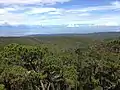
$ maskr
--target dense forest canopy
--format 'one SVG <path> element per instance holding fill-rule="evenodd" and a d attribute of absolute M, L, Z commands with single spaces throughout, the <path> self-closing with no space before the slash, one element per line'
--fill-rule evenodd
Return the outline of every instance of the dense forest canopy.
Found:
<path fill-rule="evenodd" d="M 66 41 L 66 46 L 65 44 L 63 48 L 58 48 L 60 47 L 55 44 L 47 44 L 47 45 L 42 43 L 38 45 L 32 45 L 18 44 L 14 43 L 7 45 L 1 47 L 0 52 L 0 90 L 120 90 L 120 40 L 119 38 L 117 39 L 108 40 L 96 41 L 93 42 L 89 40 L 87 41 L 92 43 L 91 44 L 86 43 L 83 39 L 84 43 L 76 46 L 74 44 L 70 46 L 69 43 L 67 45 L 67 38 Z"/>

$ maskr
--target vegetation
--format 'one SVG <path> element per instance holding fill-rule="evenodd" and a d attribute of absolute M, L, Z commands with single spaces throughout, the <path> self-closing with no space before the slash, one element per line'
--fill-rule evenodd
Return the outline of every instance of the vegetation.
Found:
<path fill-rule="evenodd" d="M 97 40 L 82 38 L 82 39 L 74 37 L 72 38 L 68 37 L 70 38 L 65 38 L 66 42 L 62 39 L 58 39 L 54 41 L 50 40 L 47 40 L 52 42 L 48 43 L 38 43 L 32 44 L 25 42 L 27 43 L 20 43 L 16 44 L 15 42 L 11 44 L 7 45 L 5 45 L 9 43 L 2 43 L 0 51 L 0 90 L 120 90 L 120 39 L 115 39 L 105 40 Z M 7 38 L 5 38 L 0 39 L 6 42 L 3 40 Z M 18 39 L 13 38 L 17 41 Z M 39 36 L 38 38 L 37 36 L 37 42 L 38 40 Z M 41 39 L 44 41 L 46 40 Z"/>

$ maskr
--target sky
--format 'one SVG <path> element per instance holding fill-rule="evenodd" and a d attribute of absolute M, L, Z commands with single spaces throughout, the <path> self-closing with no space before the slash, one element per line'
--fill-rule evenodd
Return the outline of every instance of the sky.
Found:
<path fill-rule="evenodd" d="M 120 24 L 120 0 L 0 0 L 0 25 L 6 24 L 13 25 L 61 25 L 81 24 L 87 24 L 102 25 L 115 26 L 119 26 Z"/>

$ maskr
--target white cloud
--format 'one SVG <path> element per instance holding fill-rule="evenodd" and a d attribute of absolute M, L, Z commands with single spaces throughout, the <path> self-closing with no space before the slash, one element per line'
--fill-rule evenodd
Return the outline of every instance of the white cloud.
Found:
<path fill-rule="evenodd" d="M 17 8 L 9 7 L 3 7 L 5 8 L 0 8 L 0 24 L 9 23 L 7 24 L 13 25 L 24 24 L 24 23 L 26 19 L 24 18 L 28 17 L 23 13 L 23 14 L 18 13 L 20 14 L 10 12 L 13 11 L 19 10 Z"/>
<path fill-rule="evenodd" d="M 99 6 L 83 8 L 71 9 L 48 7 L 42 7 L 26 6 L 21 7 L 18 5 L 9 5 L 9 7 L 0 8 L 0 24 L 2 24 L 6 22 L 9 24 L 16 25 L 20 24 L 35 25 L 41 25 L 65 24 L 87 24 L 106 25 L 120 25 L 120 13 L 113 13 L 109 14 L 105 13 L 99 14 L 97 15 L 89 11 L 94 11 L 98 12 L 100 11 L 115 10 L 119 10 L 120 8 L 120 2 L 113 2 L 108 5 L 103 6 Z M 46 0 L 43 2 L 48 2 L 53 1 L 51 2 L 55 1 L 55 0 Z M 17 11 L 20 13 L 14 13 L 10 11 Z M 14 1 L 13 2 L 21 1 L 22 0 L 18 0 Z M 19 10 L 24 10 L 21 12 L 19 12 Z M 22 2 L 24 2 L 24 5 L 27 0 Z M 34 1 L 28 0 L 32 2 Z M 44 15 L 41 13 L 45 13 Z M 2 0 L 0 2 L 1 3 Z M 5 2 L 5 0 L 3 1 Z M 39 0 L 35 0 L 37 1 Z M 9 0 L 6 0 L 7 1 Z M 57 1 L 59 0 L 56 0 Z"/>
<path fill-rule="evenodd" d="M 120 1 L 115 1 L 111 3 L 111 4 L 115 6 L 120 7 Z"/>
<path fill-rule="evenodd" d="M 56 8 L 33 8 L 29 11 L 25 13 L 28 14 L 37 14 L 49 12 L 54 11 L 56 11 Z"/>
<path fill-rule="evenodd" d="M 120 26 L 120 19 L 118 14 L 111 15 L 107 14 L 109 15 L 104 15 L 98 18 L 93 20 L 92 23 L 93 21 L 94 25 L 99 25 L 112 26 Z"/>
<path fill-rule="evenodd" d="M 53 4 L 60 3 L 69 2 L 71 0 L 0 0 L 0 4 Z"/>
<path fill-rule="evenodd" d="M 47 14 L 56 15 L 61 15 L 63 13 L 55 11 L 54 12 L 50 12 Z"/>
<path fill-rule="evenodd" d="M 0 8 L 0 14 L 4 14 L 9 12 L 14 11 L 24 10 L 26 8 L 22 8 L 17 6 L 8 6 L 10 7 L 6 7 Z"/>
<path fill-rule="evenodd" d="M 0 15 L 0 22 L 1 20 L 0 24 L 9 23 L 7 24 L 14 25 L 25 24 L 26 20 L 26 17 L 28 17 L 24 14 L 16 14 L 10 13 L 6 11 L 7 12 L 5 12 L 1 14 Z"/>
<path fill-rule="evenodd" d="M 108 23 L 103 23 L 103 25 L 108 26 L 118 26 L 120 25 L 116 22 L 106 22 Z"/>
<path fill-rule="evenodd" d="M 14 8 L 10 7 L 11 8 L 7 7 L 9 8 L 4 8 L 4 10 L 9 11 L 16 11 L 18 9 Z"/>
<path fill-rule="evenodd" d="M 0 9 L 0 15 L 4 14 L 5 12 L 6 14 L 6 10 L 2 9 Z"/>

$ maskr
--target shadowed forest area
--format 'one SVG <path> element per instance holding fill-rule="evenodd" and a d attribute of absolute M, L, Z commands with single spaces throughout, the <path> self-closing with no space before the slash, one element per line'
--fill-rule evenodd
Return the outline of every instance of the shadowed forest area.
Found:
<path fill-rule="evenodd" d="M 106 38 L 99 39 L 87 37 L 70 36 L 54 37 L 50 36 L 48 37 L 1 37 L 0 40 L 0 90 L 120 90 L 120 38 L 110 38 L 106 39 Z"/>

